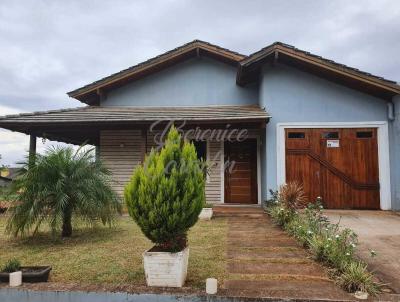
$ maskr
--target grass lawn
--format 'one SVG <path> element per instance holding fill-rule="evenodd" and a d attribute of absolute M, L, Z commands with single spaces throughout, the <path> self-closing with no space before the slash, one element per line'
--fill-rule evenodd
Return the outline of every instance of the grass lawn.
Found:
<path fill-rule="evenodd" d="M 0 267 L 9 259 L 15 257 L 21 261 L 22 265 L 50 265 L 54 268 L 51 273 L 51 282 L 72 283 L 80 283 L 86 285 L 121 285 L 128 284 L 141 286 L 145 285 L 145 280 L 142 259 L 142 253 L 153 245 L 145 238 L 138 227 L 130 217 L 122 217 L 118 219 L 114 227 L 75 228 L 72 238 L 61 240 L 54 240 L 49 232 L 45 230 L 32 238 L 20 239 L 13 238 L 4 234 L 6 218 L 0 215 Z M 200 221 L 189 231 L 189 244 L 190 250 L 188 278 L 185 287 L 196 289 L 204 288 L 206 278 L 214 277 L 223 282 L 225 275 L 226 262 L 225 251 L 226 245 L 227 223 L 225 219 L 220 218 L 209 221 Z"/>

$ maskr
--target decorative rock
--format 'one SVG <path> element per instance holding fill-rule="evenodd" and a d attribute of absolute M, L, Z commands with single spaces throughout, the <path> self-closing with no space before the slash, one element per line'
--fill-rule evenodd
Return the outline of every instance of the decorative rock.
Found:
<path fill-rule="evenodd" d="M 207 278 L 206 281 L 206 293 L 209 294 L 216 294 L 217 292 L 218 284 L 217 279 L 213 278 Z"/>
<path fill-rule="evenodd" d="M 362 300 L 367 300 L 368 298 L 368 293 L 360 291 L 356 291 L 354 295 L 355 297 L 356 298 Z"/>
<path fill-rule="evenodd" d="M 10 287 L 14 287 L 19 286 L 22 284 L 22 273 L 21 271 L 17 271 L 9 274 L 9 283 Z"/>

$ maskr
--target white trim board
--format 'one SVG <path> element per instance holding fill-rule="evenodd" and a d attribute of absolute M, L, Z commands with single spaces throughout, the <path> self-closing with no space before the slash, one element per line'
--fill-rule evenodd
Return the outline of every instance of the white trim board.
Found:
<path fill-rule="evenodd" d="M 380 208 L 383 210 L 390 210 L 391 208 L 390 166 L 389 155 L 389 144 L 388 123 L 385 121 L 373 121 L 371 122 L 301 122 L 277 123 L 276 127 L 277 143 L 277 185 L 278 187 L 286 182 L 286 165 L 285 160 L 286 156 L 285 151 L 285 129 L 288 128 L 377 128 L 378 157 L 379 171 L 380 195 Z"/>

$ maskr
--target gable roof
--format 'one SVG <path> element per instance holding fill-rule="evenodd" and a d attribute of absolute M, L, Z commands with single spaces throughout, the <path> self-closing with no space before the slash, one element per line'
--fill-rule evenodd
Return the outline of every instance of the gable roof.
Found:
<path fill-rule="evenodd" d="M 262 67 L 267 64 L 283 63 L 349 87 L 390 101 L 394 95 L 400 94 L 400 85 L 395 82 L 333 61 L 281 42 L 276 42 L 248 56 L 201 40 L 195 40 L 136 65 L 69 92 L 69 96 L 89 105 L 98 105 L 100 101 L 109 91 L 174 65 L 185 60 L 195 57 L 207 56 L 231 65 L 238 67 L 236 80 L 237 84 L 243 86 L 257 81 Z"/>
<path fill-rule="evenodd" d="M 244 59 L 246 56 L 222 47 L 206 42 L 199 40 L 195 40 L 181 46 L 126 69 L 118 72 L 94 82 L 67 93 L 71 97 L 75 98 L 84 103 L 91 105 L 98 104 L 100 99 L 108 90 L 120 87 L 127 83 L 159 71 L 193 57 L 207 56 L 237 67 L 238 62 Z"/>
<path fill-rule="evenodd" d="M 239 63 L 236 82 L 240 85 L 245 85 L 257 81 L 262 67 L 266 64 L 274 65 L 276 63 L 283 63 L 316 75 L 329 80 L 384 99 L 389 100 L 395 95 L 400 93 L 400 85 L 393 81 L 359 70 L 313 54 L 309 52 L 301 50 L 290 45 L 279 42 L 276 42 L 248 56 Z"/>

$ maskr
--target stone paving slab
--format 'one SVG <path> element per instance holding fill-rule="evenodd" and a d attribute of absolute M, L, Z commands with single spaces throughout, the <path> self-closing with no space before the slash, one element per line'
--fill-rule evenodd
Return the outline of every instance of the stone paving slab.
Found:
<path fill-rule="evenodd" d="M 244 249 L 239 250 L 237 249 L 227 251 L 227 257 L 237 259 L 250 259 L 254 260 L 275 259 L 287 258 L 294 259 L 303 259 L 307 257 L 307 255 L 304 251 L 281 248 L 280 250 L 278 249 L 269 250 L 267 249 L 252 249 L 248 250 Z"/>
<path fill-rule="evenodd" d="M 291 237 L 272 223 L 271 219 L 260 208 L 258 213 L 255 209 L 251 209 L 253 216 L 244 217 L 237 208 L 231 214 L 228 208 L 224 208 L 224 215 L 228 216 L 227 263 L 227 278 L 223 286 L 229 293 L 235 296 L 310 299 L 330 299 L 336 301 L 346 301 L 353 300 L 352 296 L 346 293 L 334 284 L 328 277 L 325 268 L 310 259 L 306 251 Z"/>
<path fill-rule="evenodd" d="M 259 261 L 249 261 L 243 262 L 235 261 L 228 261 L 228 272 L 236 274 L 262 274 L 287 275 L 296 275 L 318 277 L 325 277 L 326 275 L 319 265 L 312 264 L 296 263 L 295 264 L 289 263 L 263 263 Z"/>
<path fill-rule="evenodd" d="M 284 247 L 295 247 L 299 246 L 294 242 L 289 240 L 277 240 L 273 242 L 272 242 L 268 240 L 237 240 L 231 239 L 233 240 L 228 240 L 227 244 L 229 245 L 233 245 L 234 244 L 236 248 L 249 247 L 277 247 L 275 246 Z"/>
<path fill-rule="evenodd" d="M 308 286 L 304 286 L 305 281 L 283 281 L 279 280 L 265 281 L 254 281 L 232 280 L 227 282 L 227 286 L 232 294 L 239 296 L 256 297 L 278 297 L 290 299 L 310 299 L 319 300 L 321 299 L 335 301 L 354 301 L 357 300 L 345 293 L 337 290 L 336 286 L 332 282 L 311 280 L 307 281 Z"/>

